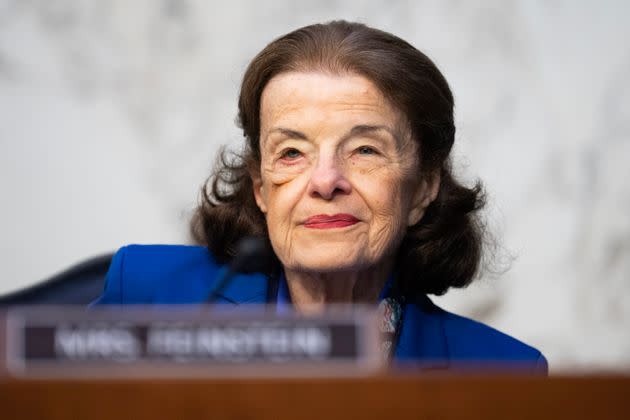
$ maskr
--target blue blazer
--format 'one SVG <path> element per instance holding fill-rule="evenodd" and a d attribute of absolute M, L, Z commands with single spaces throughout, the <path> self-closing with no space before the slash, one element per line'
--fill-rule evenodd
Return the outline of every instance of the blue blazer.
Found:
<path fill-rule="evenodd" d="M 472 369 L 513 368 L 526 373 L 547 374 L 547 360 L 540 351 L 486 325 L 446 311 L 436 306 L 426 295 L 405 303 L 403 321 L 393 361 L 417 364 L 420 369 Z M 131 245 L 122 248 L 115 254 L 108 273 L 103 294 L 93 304 L 203 304 L 225 266 L 219 265 L 205 247 L 194 246 L 161 245 Z M 275 303 L 276 297 L 270 291 L 269 277 L 262 274 L 236 275 L 215 302 L 230 305 Z"/>

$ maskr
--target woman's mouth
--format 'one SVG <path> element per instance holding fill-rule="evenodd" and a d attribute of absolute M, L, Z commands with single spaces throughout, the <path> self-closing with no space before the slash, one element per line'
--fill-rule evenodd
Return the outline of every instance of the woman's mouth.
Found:
<path fill-rule="evenodd" d="M 359 219 L 350 214 L 341 214 L 329 215 L 321 214 L 319 215 L 315 215 L 307 218 L 304 224 L 305 227 L 313 229 L 325 229 L 340 228 L 350 226 L 355 224 L 359 222 Z"/>

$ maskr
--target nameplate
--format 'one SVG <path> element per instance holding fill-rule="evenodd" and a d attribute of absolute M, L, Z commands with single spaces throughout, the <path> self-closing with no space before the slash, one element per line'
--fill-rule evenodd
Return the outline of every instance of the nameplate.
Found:
<path fill-rule="evenodd" d="M 121 307 L 89 310 L 64 307 L 13 309 L 6 316 L 6 353 L 8 370 L 14 375 L 93 376 L 142 376 L 151 375 L 199 376 L 235 376 L 338 375 L 369 373 L 381 366 L 374 313 L 355 307 L 351 310 L 339 309 L 325 315 L 307 317 L 294 314 L 278 315 L 266 309 L 224 312 L 176 307 L 129 308 Z"/>

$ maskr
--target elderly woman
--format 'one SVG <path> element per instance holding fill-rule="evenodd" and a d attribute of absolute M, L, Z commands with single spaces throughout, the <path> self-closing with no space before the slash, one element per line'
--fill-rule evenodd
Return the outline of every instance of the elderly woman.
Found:
<path fill-rule="evenodd" d="M 214 289 L 213 300 L 225 304 L 266 303 L 310 313 L 320 311 L 329 303 L 386 304 L 384 324 L 392 334 L 389 350 L 393 360 L 412 360 L 437 368 L 454 367 L 466 362 L 515 363 L 532 372 L 547 372 L 547 362 L 539 351 L 483 324 L 446 312 L 433 304 L 425 294 L 443 294 L 451 287 L 467 286 L 478 270 L 483 232 L 476 214 L 483 204 L 479 185 L 470 189 L 456 182 L 449 167 L 449 154 L 454 141 L 453 96 L 445 79 L 429 58 L 406 42 L 390 34 L 360 24 L 340 21 L 303 27 L 272 42 L 255 57 L 244 74 L 239 101 L 239 119 L 246 142 L 242 155 L 231 159 L 225 156 L 202 192 L 202 202 L 192 222 L 192 233 L 202 246 L 130 246 L 122 248 L 113 259 L 104 293 L 97 303 L 203 303 Z M 226 288 L 215 290 L 221 267 L 234 257 L 238 241 L 247 236 L 263 236 L 273 249 L 268 271 L 234 276 Z"/>

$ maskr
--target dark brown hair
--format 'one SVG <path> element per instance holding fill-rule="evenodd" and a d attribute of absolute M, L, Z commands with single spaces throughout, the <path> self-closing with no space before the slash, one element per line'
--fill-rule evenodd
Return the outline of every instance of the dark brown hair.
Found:
<path fill-rule="evenodd" d="M 277 39 L 265 47 L 248 66 L 241 87 L 238 118 L 247 143 L 241 154 L 222 152 L 217 166 L 202 190 L 201 202 L 191 222 L 191 232 L 197 243 L 205 244 L 220 261 L 227 261 L 234 255 L 235 245 L 245 235 L 267 236 L 266 220 L 255 202 L 250 174 L 260 170 L 260 103 L 263 89 L 274 76 L 288 71 L 319 71 L 336 74 L 354 73 L 369 78 L 406 117 L 415 140 L 419 142 L 420 163 L 423 174 L 440 173 L 440 188 L 436 199 L 427 209 L 422 219 L 408 229 L 399 250 L 398 263 L 404 293 L 409 296 L 423 293 L 443 294 L 451 287 L 464 287 L 472 281 L 480 264 L 483 232 L 478 213 L 484 202 L 479 181 L 472 189 L 457 182 L 452 174 L 449 157 L 455 134 L 453 111 L 454 101 L 447 81 L 429 58 L 405 41 L 393 35 L 361 24 L 341 20 L 301 28 Z"/>

